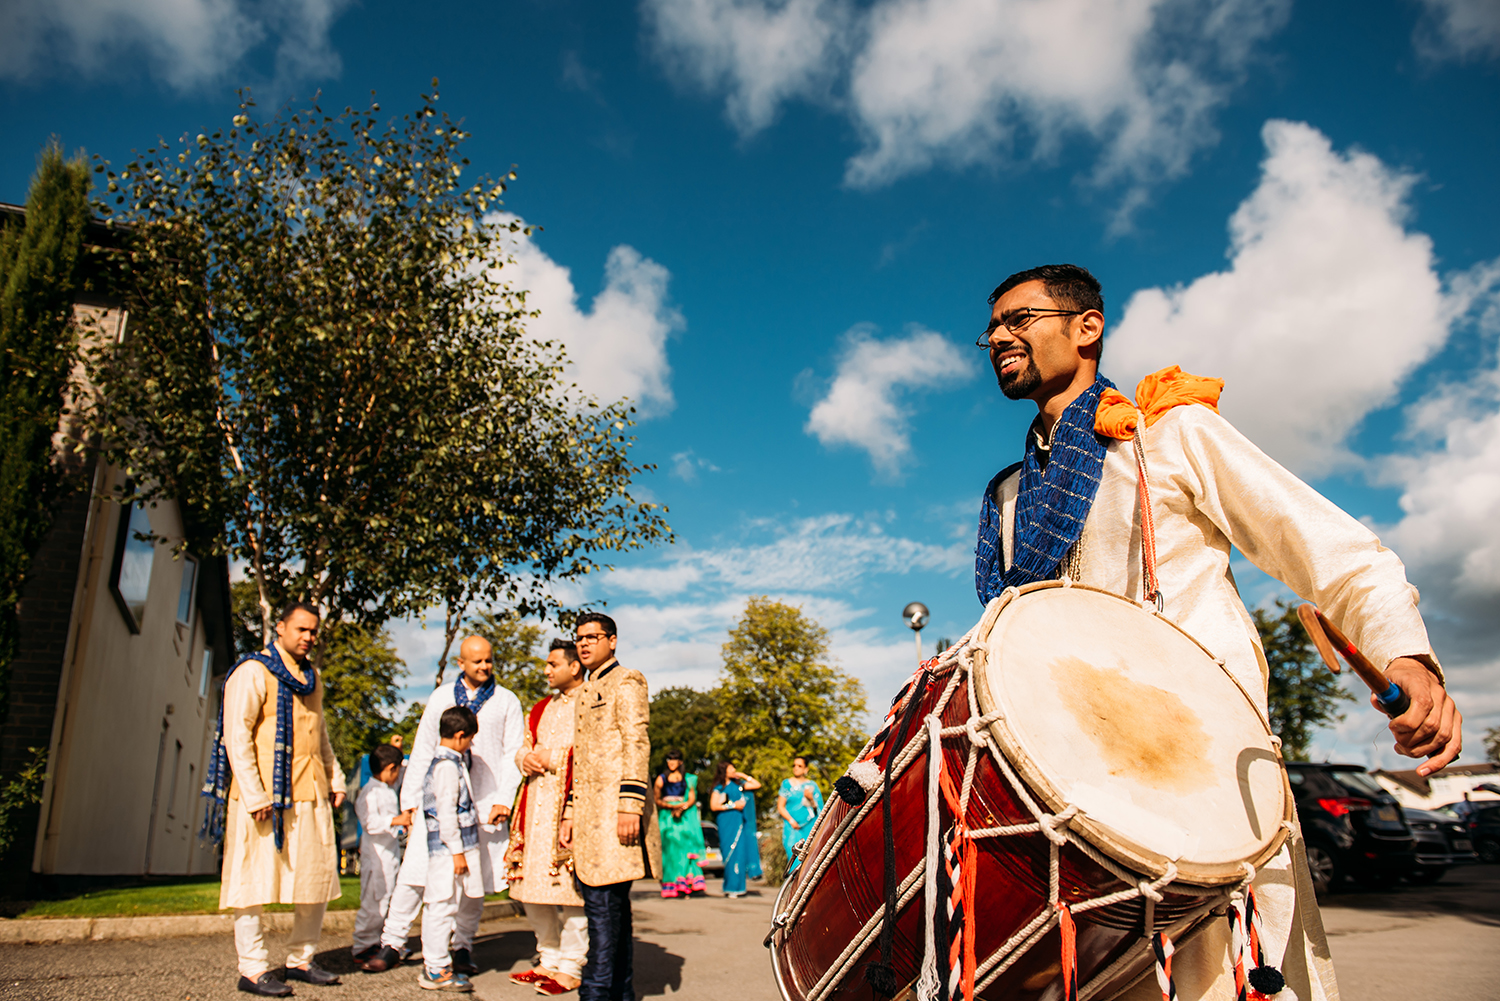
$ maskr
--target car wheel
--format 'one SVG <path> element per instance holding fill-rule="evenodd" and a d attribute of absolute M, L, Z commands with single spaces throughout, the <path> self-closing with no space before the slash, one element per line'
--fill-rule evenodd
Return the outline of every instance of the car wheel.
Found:
<path fill-rule="evenodd" d="M 1477 851 L 1481 862 L 1492 864 L 1500 861 L 1500 841 L 1490 838 L 1484 838 L 1479 841 Z"/>
<path fill-rule="evenodd" d="M 1418 866 L 1406 875 L 1408 882 L 1419 885 L 1429 885 L 1437 883 L 1447 871 L 1447 867 L 1441 866 Z"/>
<path fill-rule="evenodd" d="M 1306 844 L 1306 853 L 1312 882 L 1316 893 L 1322 895 L 1333 892 L 1341 875 L 1338 863 L 1332 852 L 1321 844 Z"/>

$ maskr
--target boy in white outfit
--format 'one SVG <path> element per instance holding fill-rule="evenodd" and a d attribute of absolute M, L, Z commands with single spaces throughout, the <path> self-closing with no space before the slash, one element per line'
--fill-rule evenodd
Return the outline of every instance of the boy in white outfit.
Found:
<path fill-rule="evenodd" d="M 359 792 L 356 802 L 356 814 L 361 825 L 360 906 L 355 922 L 352 950 L 357 961 L 365 960 L 379 950 L 381 933 L 401 862 L 398 833 L 401 828 L 410 824 L 410 819 L 402 813 L 394 787 L 399 779 L 403 756 L 400 749 L 390 744 L 380 744 L 369 755 L 372 778 Z"/>
<path fill-rule="evenodd" d="M 449 951 L 460 906 L 466 897 L 483 898 L 483 886 L 479 866 L 479 819 L 465 756 L 479 727 L 476 713 L 464 706 L 453 706 L 442 713 L 439 725 L 440 740 L 424 780 L 422 797 L 427 847 L 426 883 L 423 897 L 422 932 L 423 966 L 418 985 L 424 989 L 466 993 L 474 990 L 466 974 L 455 971 Z"/>

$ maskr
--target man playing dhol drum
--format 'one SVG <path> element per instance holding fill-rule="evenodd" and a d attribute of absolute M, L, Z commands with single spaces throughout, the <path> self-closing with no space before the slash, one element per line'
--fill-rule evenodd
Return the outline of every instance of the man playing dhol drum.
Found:
<path fill-rule="evenodd" d="M 976 557 L 976 588 L 983 603 L 1012 586 L 1067 576 L 1074 581 L 1141 601 L 1144 593 L 1137 465 L 1130 438 L 1145 434 L 1159 599 L 1164 614 L 1224 660 L 1227 669 L 1265 712 L 1268 671 L 1255 629 L 1237 592 L 1229 566 L 1231 547 L 1325 612 L 1386 675 L 1409 693 L 1412 706 L 1389 724 L 1399 754 L 1429 758 L 1418 770 L 1423 776 L 1452 762 L 1461 750 L 1461 716 L 1448 695 L 1402 564 L 1370 531 L 1256 448 L 1217 413 L 1216 405 L 1223 382 L 1166 369 L 1143 378 L 1132 403 L 1098 374 L 1105 322 L 1100 285 L 1085 268 L 1052 264 L 1017 273 L 995 288 L 991 322 L 978 344 L 987 348 L 1002 391 L 1011 400 L 1033 400 L 1039 411 L 1024 440 L 1024 458 L 992 479 L 982 501 Z M 1306 1001 L 1339 996 L 1300 836 L 1260 869 L 1254 882 L 1269 956 L 1281 956 L 1289 994 Z M 1214 922 L 1179 948 L 1173 961 L 1177 993 L 1184 999 L 1232 999 L 1236 994 L 1226 922 Z M 1160 988 L 1148 977 L 1122 996 L 1135 1001 L 1158 997 Z"/>

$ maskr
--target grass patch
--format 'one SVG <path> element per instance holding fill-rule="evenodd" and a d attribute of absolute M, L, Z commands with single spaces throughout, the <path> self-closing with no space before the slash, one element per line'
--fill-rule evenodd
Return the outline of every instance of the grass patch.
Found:
<path fill-rule="evenodd" d="M 218 913 L 220 880 L 211 876 L 172 883 L 103 889 L 64 899 L 37 902 L 17 916 L 24 918 L 45 917 L 99 917 Z M 329 911 L 358 909 L 360 887 L 358 877 L 340 877 L 342 896 L 328 904 Z M 272 904 L 265 907 L 268 912 L 291 911 L 294 905 Z"/>
<path fill-rule="evenodd" d="M 174 882 L 109 888 L 84 893 L 68 898 L 35 902 L 16 916 L 23 918 L 54 917 L 110 917 L 218 913 L 220 882 L 219 878 L 209 877 L 189 877 Z M 342 896 L 328 904 L 328 911 L 358 910 L 360 897 L 360 881 L 357 876 L 340 878 Z M 294 909 L 291 904 L 270 904 L 265 907 L 266 912 L 288 912 Z M 508 899 L 508 890 L 485 897 L 490 902 Z"/>

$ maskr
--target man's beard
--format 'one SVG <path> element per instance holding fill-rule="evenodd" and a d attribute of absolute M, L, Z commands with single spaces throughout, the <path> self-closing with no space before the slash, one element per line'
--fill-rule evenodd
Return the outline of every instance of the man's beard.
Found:
<path fill-rule="evenodd" d="M 997 373 L 997 380 L 1004 395 L 1012 401 L 1026 398 L 1042 385 L 1041 375 L 1033 360 L 1028 354 L 1025 367 L 1015 374 L 1008 375 Z"/>

